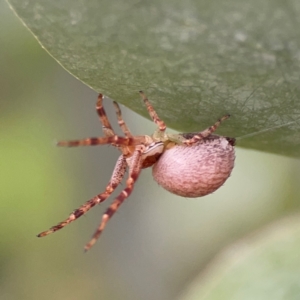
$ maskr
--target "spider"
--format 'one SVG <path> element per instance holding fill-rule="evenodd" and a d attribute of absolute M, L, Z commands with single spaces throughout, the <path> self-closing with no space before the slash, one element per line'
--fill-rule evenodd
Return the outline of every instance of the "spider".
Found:
<path fill-rule="evenodd" d="M 200 197 L 211 193 L 220 187 L 230 175 L 234 165 L 235 156 L 234 151 L 235 139 L 212 134 L 223 120 L 228 119 L 230 115 L 226 115 L 220 119 L 213 125 L 203 131 L 195 133 L 167 134 L 165 123 L 160 119 L 144 93 L 139 91 L 151 118 L 157 127 L 153 135 L 133 136 L 123 119 L 118 103 L 113 102 L 116 112 L 118 123 L 125 136 L 121 137 L 116 135 L 107 117 L 102 104 L 104 96 L 99 93 L 96 109 L 102 125 L 104 137 L 94 137 L 81 140 L 63 141 L 58 142 L 58 146 L 69 147 L 110 144 L 116 147 L 121 153 L 117 161 L 110 180 L 104 192 L 97 195 L 72 212 L 68 218 L 47 230 L 37 235 L 43 237 L 63 228 L 83 215 L 96 205 L 106 200 L 121 182 L 128 168 L 128 176 L 125 187 L 112 203 L 103 215 L 102 219 L 91 240 L 85 246 L 86 252 L 93 246 L 101 234 L 109 220 L 119 208 L 125 199 L 129 197 L 140 174 L 141 170 L 152 166 L 153 178 L 165 189 L 175 194 L 185 197 Z"/>

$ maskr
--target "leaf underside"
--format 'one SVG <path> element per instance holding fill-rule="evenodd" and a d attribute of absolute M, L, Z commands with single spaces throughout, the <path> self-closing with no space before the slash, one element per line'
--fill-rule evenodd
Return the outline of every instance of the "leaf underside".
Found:
<path fill-rule="evenodd" d="M 296 157 L 300 156 L 299 116 L 300 108 L 300 50 L 300 2 L 296 0 L 283 1 L 271 0 L 235 0 L 221 1 L 197 0 L 179 1 L 173 0 L 157 1 L 90 0 L 72 1 L 9 0 L 10 5 L 43 46 L 65 69 L 90 87 L 123 104 L 140 114 L 148 116 L 138 94 L 139 89 L 145 91 L 159 115 L 168 126 L 182 132 L 190 132 L 199 131 L 210 125 L 223 115 L 230 113 L 232 117 L 221 126 L 217 133 L 239 138 L 237 144 L 241 146 Z"/>

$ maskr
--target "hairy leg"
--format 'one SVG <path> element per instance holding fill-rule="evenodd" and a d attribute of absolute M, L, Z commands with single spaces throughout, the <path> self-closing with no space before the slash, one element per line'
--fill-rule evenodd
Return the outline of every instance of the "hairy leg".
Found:
<path fill-rule="evenodd" d="M 108 119 L 105 111 L 103 105 L 103 95 L 99 93 L 98 98 L 96 105 L 96 110 L 98 114 L 100 121 L 102 124 L 102 129 L 106 137 L 113 136 L 115 135 L 115 133 Z"/>
<path fill-rule="evenodd" d="M 218 120 L 215 124 L 204 130 L 198 133 L 190 139 L 187 139 L 183 141 L 184 144 L 191 145 L 197 142 L 198 141 L 203 139 L 207 137 L 213 133 L 219 126 L 221 123 L 222 122 L 230 117 L 230 115 L 225 115 L 225 116 Z"/>
<path fill-rule="evenodd" d="M 127 138 L 128 137 L 132 137 L 132 135 L 130 131 L 122 117 L 121 110 L 117 102 L 114 101 L 113 103 L 115 108 L 118 121 L 118 123 L 121 129 Z"/>
<path fill-rule="evenodd" d="M 166 126 L 164 122 L 158 116 L 152 105 L 150 103 L 147 97 L 144 93 L 143 91 L 139 91 L 140 94 L 143 99 L 149 113 L 149 114 L 156 125 L 157 125 L 160 132 L 164 132 L 166 130 Z"/>
<path fill-rule="evenodd" d="M 85 247 L 85 251 L 88 251 L 95 243 L 103 231 L 107 223 L 114 214 L 118 209 L 127 197 L 128 198 L 132 191 L 135 183 L 139 176 L 141 169 L 141 157 L 144 150 L 144 146 L 138 146 L 135 151 L 132 157 L 131 161 L 131 165 L 129 170 L 129 174 L 128 178 L 126 182 L 126 187 L 117 197 L 109 207 L 103 215 L 101 222 L 89 243 L 87 243 Z"/>
<path fill-rule="evenodd" d="M 126 160 L 122 154 L 118 159 L 114 169 L 113 173 L 104 193 L 99 194 L 88 201 L 72 212 L 68 218 L 56 225 L 52 227 L 48 230 L 40 233 L 37 237 L 43 237 L 49 234 L 61 229 L 67 225 L 74 221 L 87 212 L 93 207 L 98 204 L 106 200 L 110 195 L 116 188 L 120 183 L 124 176 L 126 169 Z"/>
<path fill-rule="evenodd" d="M 102 145 L 107 144 L 111 144 L 115 146 L 133 146 L 140 143 L 142 138 L 140 136 L 136 138 L 134 137 L 122 137 L 118 136 L 114 135 L 116 136 L 104 137 L 96 137 L 88 138 L 80 140 L 62 141 L 58 141 L 57 146 L 66 147 L 89 146 Z"/>

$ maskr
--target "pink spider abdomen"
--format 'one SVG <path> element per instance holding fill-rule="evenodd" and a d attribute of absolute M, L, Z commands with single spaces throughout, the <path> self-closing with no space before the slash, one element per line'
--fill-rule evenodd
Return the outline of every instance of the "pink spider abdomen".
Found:
<path fill-rule="evenodd" d="M 153 167 L 153 177 L 162 187 L 174 194 L 186 197 L 199 197 L 204 196 L 213 192 L 223 185 L 230 175 L 234 165 L 235 154 L 234 151 L 234 139 L 214 135 L 209 136 L 209 137 L 190 146 L 182 145 L 177 145 L 165 151 Z"/>

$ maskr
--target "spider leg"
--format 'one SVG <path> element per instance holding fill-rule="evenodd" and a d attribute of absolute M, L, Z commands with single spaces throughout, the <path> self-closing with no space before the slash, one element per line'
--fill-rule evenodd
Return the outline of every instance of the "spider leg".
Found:
<path fill-rule="evenodd" d="M 132 135 L 130 131 L 122 117 L 121 110 L 117 102 L 113 101 L 114 106 L 115 108 L 118 121 L 118 123 L 121 129 L 122 130 L 126 137 L 132 137 Z"/>
<path fill-rule="evenodd" d="M 200 132 L 195 135 L 190 139 L 187 139 L 182 142 L 187 145 L 191 145 L 197 142 L 198 141 L 203 139 L 209 136 L 210 135 L 218 128 L 221 123 L 222 122 L 230 117 L 230 115 L 225 115 L 220 119 L 213 125 L 206 129 Z"/>
<path fill-rule="evenodd" d="M 149 113 L 149 114 L 156 125 L 157 125 L 160 132 L 164 132 L 166 130 L 166 126 L 164 122 L 158 116 L 152 105 L 150 103 L 147 97 L 143 92 L 144 91 L 139 91 L 140 94 L 143 99 Z"/>
<path fill-rule="evenodd" d="M 126 182 L 126 187 L 117 197 L 109 207 L 103 215 L 101 222 L 89 243 L 87 243 L 85 247 L 85 251 L 88 251 L 95 243 L 101 234 L 110 218 L 111 218 L 118 209 L 125 199 L 129 197 L 134 187 L 134 185 L 138 178 L 141 170 L 141 157 L 144 150 L 144 146 L 138 146 L 134 152 L 132 156 L 131 163 L 129 170 L 129 176 Z"/>
<path fill-rule="evenodd" d="M 62 141 L 57 142 L 57 146 L 67 147 L 86 146 L 91 146 L 107 144 L 111 144 L 115 146 L 132 146 L 140 143 L 141 137 L 136 138 L 132 137 L 122 137 L 115 135 L 114 136 L 104 137 L 96 137 L 88 138 L 80 140 Z"/>
<path fill-rule="evenodd" d="M 96 105 L 96 110 L 102 124 L 102 129 L 106 137 L 113 136 L 115 135 L 115 133 L 108 119 L 102 103 L 103 101 L 103 95 L 99 93 L 98 98 Z"/>
<path fill-rule="evenodd" d="M 119 185 L 123 178 L 126 170 L 126 159 L 122 154 L 118 159 L 114 169 L 113 173 L 104 193 L 100 194 L 89 200 L 71 213 L 69 217 L 63 221 L 52 227 L 48 230 L 40 233 L 37 237 L 43 237 L 56 231 L 61 229 L 70 223 L 74 221 L 84 214 L 88 212 L 91 208 L 100 203 L 106 200 L 115 189 Z"/>

